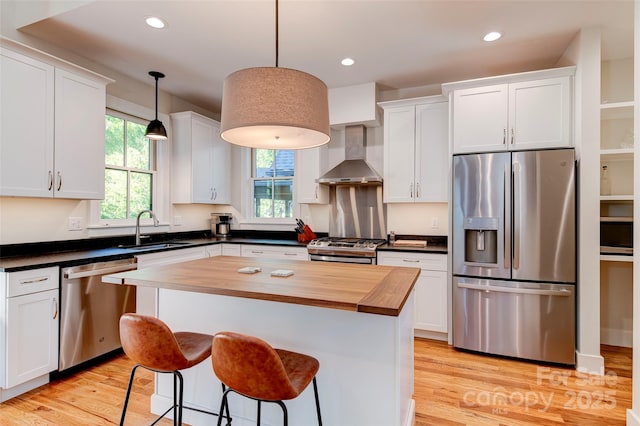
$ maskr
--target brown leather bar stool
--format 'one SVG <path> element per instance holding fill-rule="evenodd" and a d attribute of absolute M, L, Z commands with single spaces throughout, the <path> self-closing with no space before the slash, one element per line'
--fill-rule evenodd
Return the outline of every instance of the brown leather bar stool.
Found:
<path fill-rule="evenodd" d="M 318 423 L 322 425 L 316 378 L 316 374 L 319 369 L 319 361 L 311 356 L 279 349 L 274 349 L 266 342 L 258 338 L 232 332 L 220 332 L 213 337 L 212 358 L 212 363 L 215 374 L 228 389 L 223 392 L 220 413 L 226 406 L 227 416 L 229 412 L 227 396 L 231 391 L 258 401 L 257 424 L 260 425 L 261 401 L 276 403 L 282 408 L 284 416 L 284 425 L 288 426 L 288 415 L 284 400 L 294 399 L 313 381 Z M 221 425 L 222 418 L 218 417 L 218 426 Z"/>
<path fill-rule="evenodd" d="M 124 352 L 136 365 L 132 368 L 121 417 L 120 426 L 124 424 L 127 407 L 136 369 L 140 367 L 159 373 L 173 373 L 174 397 L 173 406 L 168 409 L 151 424 L 154 425 L 173 409 L 174 425 L 182 425 L 183 393 L 183 377 L 179 370 L 184 370 L 202 362 L 211 355 L 212 335 L 190 332 L 179 332 L 173 333 L 165 323 L 154 317 L 130 313 L 120 316 L 120 338 Z M 214 415 L 218 414 L 192 408 L 192 409 Z"/>

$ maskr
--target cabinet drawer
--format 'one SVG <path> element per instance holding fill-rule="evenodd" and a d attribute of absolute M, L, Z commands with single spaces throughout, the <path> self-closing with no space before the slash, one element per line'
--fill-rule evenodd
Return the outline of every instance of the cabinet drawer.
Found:
<path fill-rule="evenodd" d="M 59 267 L 50 267 L 46 268 L 22 271 L 6 273 L 6 281 L 7 285 L 6 292 L 6 297 L 12 297 L 60 288 L 59 287 Z"/>
<path fill-rule="evenodd" d="M 378 264 L 382 265 L 393 266 L 418 267 L 424 270 L 447 271 L 447 255 L 441 254 L 406 252 L 378 252 Z"/>
<path fill-rule="evenodd" d="M 276 259 L 304 260 L 308 260 L 308 253 L 306 248 L 296 247 L 278 247 L 263 245 L 242 245 L 241 252 L 244 257 L 260 257 Z"/>

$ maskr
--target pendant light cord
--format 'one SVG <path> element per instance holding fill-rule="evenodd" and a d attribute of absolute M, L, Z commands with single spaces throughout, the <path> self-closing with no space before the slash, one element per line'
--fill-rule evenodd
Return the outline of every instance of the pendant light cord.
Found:
<path fill-rule="evenodd" d="M 275 13 L 276 17 L 275 22 L 275 51 L 276 55 L 275 62 L 275 67 L 277 68 L 278 67 L 279 57 L 279 4 L 278 0 L 275 0 Z"/>
<path fill-rule="evenodd" d="M 155 77 L 155 120 L 158 120 L 158 84 L 159 76 L 157 75 L 153 76 Z"/>

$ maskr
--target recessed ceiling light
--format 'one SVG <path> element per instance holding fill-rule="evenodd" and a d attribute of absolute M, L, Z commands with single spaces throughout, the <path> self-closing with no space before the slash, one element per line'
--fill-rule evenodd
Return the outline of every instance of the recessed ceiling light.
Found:
<path fill-rule="evenodd" d="M 350 66 L 354 64 L 355 62 L 355 60 L 347 57 L 348 58 L 344 58 L 341 62 L 342 65 L 346 66 Z"/>
<path fill-rule="evenodd" d="M 146 18 L 146 23 L 151 27 L 159 29 L 163 28 L 166 26 L 165 21 L 160 18 L 151 16 L 151 17 Z"/>
<path fill-rule="evenodd" d="M 501 33 L 497 32 L 489 32 L 484 36 L 483 40 L 489 42 L 495 41 L 501 38 Z"/>

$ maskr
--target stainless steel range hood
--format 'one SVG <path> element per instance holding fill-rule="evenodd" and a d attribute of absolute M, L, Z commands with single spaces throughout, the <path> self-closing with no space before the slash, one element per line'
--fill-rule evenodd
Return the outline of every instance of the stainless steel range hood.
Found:
<path fill-rule="evenodd" d="M 366 151 L 366 127 L 362 125 L 345 126 L 345 160 L 316 180 L 317 183 L 333 185 L 342 184 L 363 184 L 382 185 L 382 177 L 365 161 Z"/>

